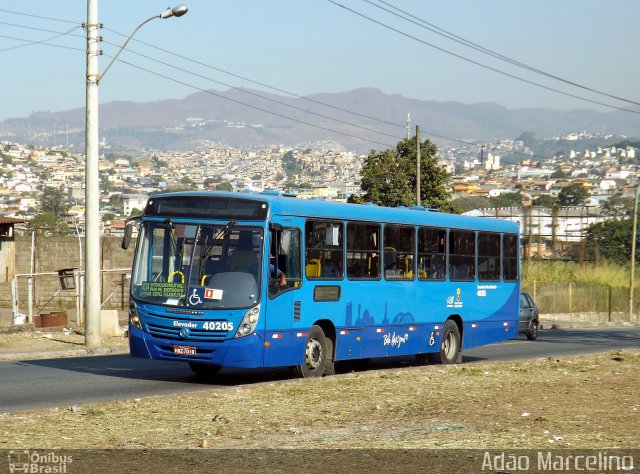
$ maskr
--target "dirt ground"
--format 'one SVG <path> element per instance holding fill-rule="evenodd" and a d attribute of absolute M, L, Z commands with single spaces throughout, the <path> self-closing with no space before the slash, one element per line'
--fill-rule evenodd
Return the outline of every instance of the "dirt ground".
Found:
<path fill-rule="evenodd" d="M 50 357 L 77 356 L 77 351 L 85 349 L 85 335 L 69 330 L 64 331 L 56 329 L 52 331 L 21 332 L 6 334 L 0 334 L 0 360 L 25 360 L 42 357 L 42 352 L 49 351 L 55 351 Z M 124 337 L 103 338 L 103 344 L 107 352 L 128 350 L 128 340 Z"/>
<path fill-rule="evenodd" d="M 0 413 L 0 449 L 109 448 L 314 448 L 416 448 L 603 449 L 638 449 L 640 436 L 640 353 L 638 349 L 567 358 L 420 367 L 357 372 L 319 379 L 292 380 L 201 391 L 193 394 L 157 397 L 12 413 Z"/>

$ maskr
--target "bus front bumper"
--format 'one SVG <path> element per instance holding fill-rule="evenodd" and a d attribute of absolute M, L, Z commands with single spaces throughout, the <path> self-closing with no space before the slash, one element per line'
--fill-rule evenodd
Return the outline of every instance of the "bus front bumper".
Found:
<path fill-rule="evenodd" d="M 163 339 L 156 338 L 129 324 L 129 344 L 131 356 L 140 358 L 200 363 L 231 367 L 246 368 L 256 368 L 263 366 L 263 341 L 257 333 L 238 339 L 229 339 L 219 343 L 183 341 Z M 176 354 L 173 348 L 177 346 L 195 348 L 196 353 L 191 355 Z"/>

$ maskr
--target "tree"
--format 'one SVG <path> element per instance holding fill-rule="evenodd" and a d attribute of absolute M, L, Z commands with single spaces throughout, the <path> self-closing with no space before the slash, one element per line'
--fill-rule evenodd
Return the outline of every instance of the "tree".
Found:
<path fill-rule="evenodd" d="M 541 195 L 538 197 L 533 201 L 533 205 L 538 206 L 546 207 L 552 209 L 557 206 L 558 206 L 557 198 L 550 195 Z"/>
<path fill-rule="evenodd" d="M 289 179 L 293 178 L 295 174 L 296 175 L 300 175 L 302 172 L 302 168 L 295 157 L 293 151 L 288 151 L 283 155 L 282 160 L 282 167 L 286 174 Z"/>
<path fill-rule="evenodd" d="M 116 209 L 117 210 L 121 209 L 122 205 L 122 195 L 120 194 L 112 194 L 109 198 L 109 204 L 112 209 Z"/>
<path fill-rule="evenodd" d="M 108 222 L 114 220 L 116 217 L 117 216 L 113 213 L 105 213 L 102 217 L 102 221 L 104 222 Z"/>
<path fill-rule="evenodd" d="M 206 177 L 203 183 L 205 187 L 209 188 L 210 187 L 214 187 L 215 189 L 215 184 L 220 182 L 220 180 L 221 179 L 217 178 L 208 177 L 207 179 Z"/>
<path fill-rule="evenodd" d="M 617 217 L 627 216 L 633 214 L 634 202 L 634 198 L 628 197 L 624 197 L 620 195 L 614 195 L 609 198 L 602 203 L 602 209 L 605 214 Z"/>
<path fill-rule="evenodd" d="M 228 191 L 232 192 L 234 189 L 233 190 L 233 186 L 230 182 L 226 181 L 223 181 L 216 186 L 216 190 L 221 191 Z"/>
<path fill-rule="evenodd" d="M 628 263 L 631 257 L 632 219 L 612 219 L 592 225 L 587 231 L 587 249 L 591 255 L 597 255 L 606 259 L 622 264 Z M 636 260 L 640 253 L 640 247 L 636 251 Z"/>
<path fill-rule="evenodd" d="M 52 236 L 53 235 L 60 236 L 69 235 L 69 227 L 65 222 L 61 220 L 52 212 L 43 212 L 36 215 L 27 225 L 28 230 L 36 233 L 36 235 Z"/>
<path fill-rule="evenodd" d="M 370 152 L 363 165 L 361 187 L 364 192 L 364 201 L 370 201 L 379 205 L 390 206 L 410 206 L 416 204 L 416 137 L 399 141 L 394 151 L 390 149 L 379 152 L 374 150 Z M 421 179 L 421 191 L 420 196 L 422 205 L 446 211 L 453 210 L 449 201 L 450 191 L 447 185 L 449 176 L 445 169 L 439 165 L 436 155 L 437 149 L 435 145 L 428 139 L 420 143 L 421 157 L 420 173 Z"/>
<path fill-rule="evenodd" d="M 66 215 L 71 206 L 71 205 L 65 193 L 58 189 L 51 187 L 45 187 L 45 188 L 41 197 L 41 201 L 40 205 L 42 213 L 52 213 L 58 219 Z"/>
<path fill-rule="evenodd" d="M 451 202 L 452 207 L 454 212 L 458 213 L 462 213 L 477 209 L 484 209 L 494 207 L 490 198 L 483 196 L 465 196 L 459 195 L 459 197 L 455 199 Z"/>
<path fill-rule="evenodd" d="M 558 204 L 561 206 L 578 206 L 584 204 L 584 201 L 591 195 L 582 185 L 577 183 L 573 183 L 563 188 L 560 192 L 558 196 Z"/>
<path fill-rule="evenodd" d="M 567 178 L 567 175 L 561 168 L 557 168 L 550 176 L 551 178 L 562 179 Z"/>
<path fill-rule="evenodd" d="M 490 198 L 492 207 L 521 207 L 522 203 L 522 196 L 520 192 L 511 192 L 509 193 L 503 193 L 495 197 Z"/>

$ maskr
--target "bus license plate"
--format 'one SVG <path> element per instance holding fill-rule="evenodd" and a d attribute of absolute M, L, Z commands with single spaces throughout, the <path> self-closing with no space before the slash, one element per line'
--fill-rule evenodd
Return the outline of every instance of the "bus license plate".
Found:
<path fill-rule="evenodd" d="M 173 348 L 173 353 L 179 355 L 196 355 L 196 348 L 191 346 L 184 346 L 174 345 Z"/>

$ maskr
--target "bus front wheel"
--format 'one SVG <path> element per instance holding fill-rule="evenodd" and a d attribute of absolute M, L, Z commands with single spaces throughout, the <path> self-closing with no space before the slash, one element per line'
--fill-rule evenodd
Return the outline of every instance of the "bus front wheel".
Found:
<path fill-rule="evenodd" d="M 304 359 L 302 364 L 294 367 L 294 372 L 297 376 L 305 378 L 314 377 L 321 377 L 324 375 L 331 375 L 333 372 L 333 363 L 332 356 L 329 349 L 333 347 L 332 341 L 326 338 L 324 332 L 320 326 L 314 325 L 309 332 L 305 345 Z"/>
<path fill-rule="evenodd" d="M 438 352 L 431 354 L 431 359 L 434 363 L 445 364 L 453 364 L 457 362 L 461 344 L 460 343 L 460 331 L 454 320 L 447 320 L 443 328 L 440 346 L 440 350 Z"/>

